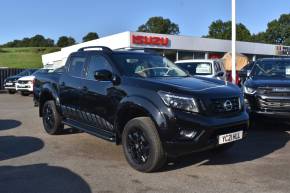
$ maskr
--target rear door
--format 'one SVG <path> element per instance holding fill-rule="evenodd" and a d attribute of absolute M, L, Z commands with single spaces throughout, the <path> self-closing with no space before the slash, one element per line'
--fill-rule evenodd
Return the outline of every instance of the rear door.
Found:
<path fill-rule="evenodd" d="M 60 79 L 59 83 L 60 99 L 61 107 L 63 114 L 66 118 L 70 118 L 79 121 L 81 120 L 81 115 L 79 111 L 80 107 L 81 88 L 83 79 L 84 77 L 84 68 L 86 60 L 86 54 L 84 53 L 76 53 L 72 55 L 71 55 L 66 66 L 65 73 L 63 73 Z"/>

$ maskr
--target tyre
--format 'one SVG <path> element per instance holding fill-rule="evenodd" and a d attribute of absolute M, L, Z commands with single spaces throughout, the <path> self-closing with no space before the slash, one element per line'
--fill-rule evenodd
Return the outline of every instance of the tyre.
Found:
<path fill-rule="evenodd" d="M 17 92 L 14 90 L 8 90 L 8 93 L 11 94 L 15 94 Z"/>
<path fill-rule="evenodd" d="M 44 128 L 47 133 L 53 135 L 61 133 L 63 130 L 64 126 L 61 121 L 61 117 L 59 113 L 56 108 L 55 102 L 53 100 L 49 100 L 44 103 L 42 110 L 42 116 Z"/>
<path fill-rule="evenodd" d="M 230 143 L 218 146 L 210 151 L 214 152 L 212 153 L 218 154 L 226 152 L 234 146 L 235 142 L 232 142 Z"/>
<path fill-rule="evenodd" d="M 21 94 L 23 96 L 29 96 L 31 94 L 28 92 L 22 91 Z"/>
<path fill-rule="evenodd" d="M 151 118 L 147 117 L 139 117 L 131 120 L 126 124 L 124 130 L 122 134 L 122 143 L 125 156 L 129 164 L 135 169 L 142 172 L 152 172 L 157 170 L 161 168 L 164 164 L 166 160 L 166 155 L 164 151 L 155 125 Z"/>

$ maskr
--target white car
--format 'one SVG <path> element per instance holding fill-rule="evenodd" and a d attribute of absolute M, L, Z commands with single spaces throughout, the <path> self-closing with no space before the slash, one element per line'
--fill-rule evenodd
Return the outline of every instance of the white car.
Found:
<path fill-rule="evenodd" d="M 195 76 L 200 76 L 204 77 L 215 78 L 221 80 L 226 80 L 226 72 L 222 63 L 216 60 L 211 60 L 207 59 L 201 60 L 191 59 L 189 60 L 180 60 L 175 62 L 176 65 L 182 69 L 188 72 L 190 75 Z"/>
<path fill-rule="evenodd" d="M 21 92 L 22 97 L 23 96 L 27 96 L 33 92 L 33 87 L 35 76 L 39 73 L 48 73 L 53 71 L 53 69 L 50 69 L 45 68 L 35 71 L 32 75 L 28 76 L 25 76 L 21 78 L 19 78 L 15 85 L 17 91 Z"/>

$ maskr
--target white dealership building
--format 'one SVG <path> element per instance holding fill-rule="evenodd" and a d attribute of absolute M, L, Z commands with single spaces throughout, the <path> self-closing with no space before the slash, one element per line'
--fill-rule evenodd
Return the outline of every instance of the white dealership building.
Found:
<path fill-rule="evenodd" d="M 206 38 L 195 37 L 189 36 L 173 35 L 157 34 L 153 33 L 131 32 L 128 31 L 104 37 L 94 40 L 62 48 L 60 51 L 43 55 L 42 60 L 44 66 L 52 65 L 56 68 L 64 65 L 70 53 L 77 51 L 79 48 L 91 46 L 106 46 L 114 50 L 127 49 L 143 49 L 149 51 L 153 50 L 167 57 L 173 61 L 185 59 L 202 59 L 221 58 L 226 53 L 231 51 L 231 40 L 225 40 Z M 290 47 L 288 46 L 248 42 L 236 41 L 236 48 L 237 52 L 246 55 L 251 60 L 255 60 L 262 57 L 267 57 L 290 56 Z"/>

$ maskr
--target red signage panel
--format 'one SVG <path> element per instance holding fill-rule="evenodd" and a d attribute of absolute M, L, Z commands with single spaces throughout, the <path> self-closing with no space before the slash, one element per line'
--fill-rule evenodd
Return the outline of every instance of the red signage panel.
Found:
<path fill-rule="evenodd" d="M 145 45 L 149 45 L 164 46 L 168 46 L 169 44 L 169 39 L 166 37 L 149 36 L 136 35 L 132 35 L 132 40 L 133 44 Z"/>

